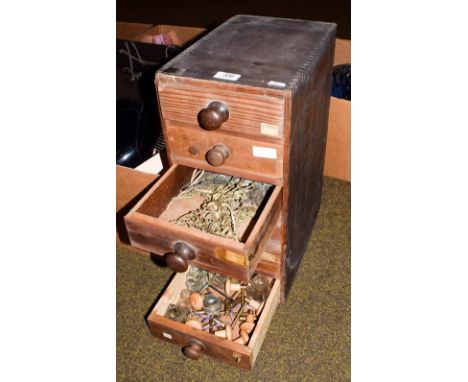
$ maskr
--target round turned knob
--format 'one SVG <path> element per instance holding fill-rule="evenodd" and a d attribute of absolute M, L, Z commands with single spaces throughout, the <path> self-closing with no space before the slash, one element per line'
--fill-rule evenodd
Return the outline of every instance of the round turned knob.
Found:
<path fill-rule="evenodd" d="M 174 246 L 174 252 L 166 254 L 165 257 L 166 263 L 168 267 L 177 272 L 185 272 L 188 268 L 188 260 L 191 260 L 195 258 L 195 254 L 193 250 L 189 246 L 182 242 L 177 242 Z"/>
<path fill-rule="evenodd" d="M 201 127 L 206 130 L 215 130 L 221 127 L 222 123 L 227 121 L 229 117 L 229 113 L 228 109 L 226 105 L 220 102 L 214 101 L 209 104 L 207 108 L 200 111 L 198 115 L 198 121 Z"/>
<path fill-rule="evenodd" d="M 226 146 L 222 145 L 216 145 L 206 153 L 206 159 L 209 164 L 216 167 L 221 166 L 229 156 L 229 150 Z"/>
<path fill-rule="evenodd" d="M 205 349 L 205 345 L 201 342 L 195 339 L 191 339 L 193 340 L 190 340 L 189 345 L 183 348 L 182 351 L 185 356 L 189 358 L 194 360 L 198 360 L 201 357 L 202 353 Z"/>

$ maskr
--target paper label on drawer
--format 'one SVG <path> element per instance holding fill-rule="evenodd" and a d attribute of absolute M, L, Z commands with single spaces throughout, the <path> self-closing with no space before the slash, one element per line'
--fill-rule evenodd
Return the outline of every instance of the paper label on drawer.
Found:
<path fill-rule="evenodd" d="M 261 125 L 261 134 L 276 137 L 278 137 L 279 133 L 279 128 L 278 126 L 262 122 Z"/>
<path fill-rule="evenodd" d="M 227 80 L 232 81 L 236 81 L 242 76 L 239 74 L 230 73 L 219 71 L 212 77 L 219 79 Z"/>
<path fill-rule="evenodd" d="M 276 148 L 254 146 L 252 147 L 253 151 L 253 156 L 256 157 L 271 159 L 277 159 L 277 152 Z"/>
<path fill-rule="evenodd" d="M 163 336 L 169 339 L 173 339 L 172 335 L 168 333 L 164 332 L 162 332 Z"/>
<path fill-rule="evenodd" d="M 268 86 L 282 88 L 286 87 L 286 84 L 284 82 L 274 81 L 269 81 L 268 84 Z"/>
<path fill-rule="evenodd" d="M 223 261 L 227 261 L 232 262 L 238 264 L 242 266 L 246 266 L 248 263 L 246 257 L 241 253 L 237 253 L 232 251 L 226 250 L 227 249 L 221 247 L 217 247 L 214 252 L 214 256 L 219 259 Z"/>

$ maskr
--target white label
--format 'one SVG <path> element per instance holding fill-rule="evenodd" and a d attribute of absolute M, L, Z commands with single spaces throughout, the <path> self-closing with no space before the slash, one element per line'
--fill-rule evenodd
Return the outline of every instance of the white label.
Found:
<path fill-rule="evenodd" d="M 227 80 L 232 81 L 237 81 L 241 76 L 240 74 L 228 73 L 220 71 L 219 71 L 212 77 L 219 79 Z"/>
<path fill-rule="evenodd" d="M 276 137 L 278 137 L 279 133 L 279 129 L 278 126 L 262 122 L 261 125 L 261 134 Z"/>
<path fill-rule="evenodd" d="M 283 88 L 287 86 L 286 85 L 284 82 L 273 81 L 269 81 L 268 84 L 268 86 L 277 87 Z"/>
<path fill-rule="evenodd" d="M 172 339 L 173 338 L 171 334 L 164 332 L 162 332 L 163 336 L 169 339 Z"/>
<path fill-rule="evenodd" d="M 252 146 L 253 152 L 253 156 L 256 157 L 271 159 L 276 159 L 277 157 L 277 152 L 276 148 L 272 148 L 264 147 Z"/>

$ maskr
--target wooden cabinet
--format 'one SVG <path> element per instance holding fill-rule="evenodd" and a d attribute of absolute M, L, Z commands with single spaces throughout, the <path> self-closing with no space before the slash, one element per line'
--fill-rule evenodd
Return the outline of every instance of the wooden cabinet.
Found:
<path fill-rule="evenodd" d="M 169 292 L 181 289 L 183 272 L 191 265 L 246 281 L 256 272 L 275 278 L 273 289 L 248 346 L 236 344 L 167 319 L 163 313 L 175 292 L 164 293 L 147 319 L 153 335 L 188 349 L 183 353 L 195 359 L 203 353 L 242 368 L 251 369 L 277 303 L 287 297 L 298 269 L 319 210 L 323 175 L 336 26 L 328 23 L 266 17 L 238 15 L 228 20 L 168 63 L 157 74 L 155 80 L 169 160 L 171 166 L 125 218 L 131 245 L 164 257 L 170 267 L 179 272 L 168 287 Z M 271 184 L 271 189 L 253 223 L 239 242 L 174 224 L 164 218 L 170 201 L 189 180 L 194 168 Z"/>

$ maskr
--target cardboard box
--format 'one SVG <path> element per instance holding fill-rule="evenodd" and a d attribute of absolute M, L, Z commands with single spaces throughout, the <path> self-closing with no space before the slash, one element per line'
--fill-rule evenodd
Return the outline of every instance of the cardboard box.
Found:
<path fill-rule="evenodd" d="M 133 169 L 116 165 L 116 221 L 117 245 L 122 246 L 128 246 L 130 245 L 123 218 L 138 201 L 149 189 L 159 176 L 155 174 L 148 173 Z"/>
<path fill-rule="evenodd" d="M 351 101 L 331 97 L 325 162 L 324 175 L 348 181 L 351 181 Z M 336 39 L 334 65 L 351 63 L 351 40 Z"/>
<path fill-rule="evenodd" d="M 154 26 L 152 24 L 130 23 L 126 22 L 116 22 L 116 39 L 131 40 Z"/>
<path fill-rule="evenodd" d="M 173 44 L 171 45 L 185 46 L 193 42 L 197 39 L 201 37 L 207 30 L 203 28 L 188 27 L 167 25 L 158 25 L 145 31 L 141 34 L 132 40 L 145 43 L 153 43 L 153 38 L 158 35 L 165 34 L 169 35 Z"/>

